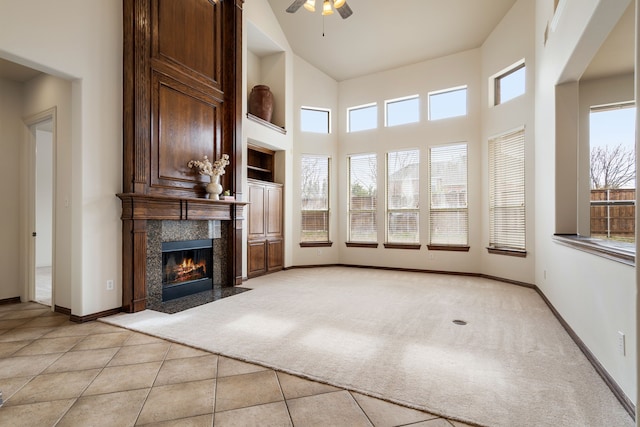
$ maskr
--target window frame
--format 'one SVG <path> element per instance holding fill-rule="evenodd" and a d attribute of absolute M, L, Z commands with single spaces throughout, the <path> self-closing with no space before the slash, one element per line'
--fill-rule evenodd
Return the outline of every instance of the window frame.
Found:
<path fill-rule="evenodd" d="M 331 125 L 331 109 L 327 108 L 316 107 L 304 106 L 300 106 L 300 131 L 303 132 L 308 133 L 327 134 L 331 134 L 332 130 Z M 302 111 L 304 110 L 318 112 L 327 113 L 327 127 L 326 132 L 319 132 L 307 130 L 303 130 L 303 116 Z"/>
<path fill-rule="evenodd" d="M 384 247 L 394 249 L 420 249 L 420 200 L 420 149 L 416 148 L 406 148 L 387 152 L 385 156 L 385 240 Z M 391 195 L 389 190 L 390 182 L 390 177 L 389 158 L 391 154 L 403 152 L 416 152 L 417 168 L 416 166 L 417 176 L 412 178 L 418 186 L 417 196 L 418 194 L 417 206 L 410 208 L 405 207 L 397 208 L 390 208 L 390 199 Z M 390 241 L 390 214 L 403 214 L 410 213 L 415 214 L 416 220 L 416 238 L 414 242 Z M 393 172 L 395 175 L 399 170 Z"/>
<path fill-rule="evenodd" d="M 359 105 L 347 108 L 347 133 L 361 132 L 378 128 L 378 106 L 377 102 L 370 103 Z M 352 123 L 351 112 L 358 110 L 362 110 L 366 109 L 375 107 L 376 113 L 376 118 L 374 127 L 355 130 L 352 130 Z"/>
<path fill-rule="evenodd" d="M 469 113 L 468 102 L 468 85 L 462 85 L 460 86 L 452 87 L 446 89 L 428 92 L 427 100 L 428 106 L 428 121 L 435 121 L 444 120 L 452 118 L 463 117 L 467 117 Z M 463 90 L 465 91 L 465 112 L 464 114 L 449 116 L 444 117 L 432 118 L 432 110 L 431 102 L 432 96 L 436 96 L 459 91 Z"/>
<path fill-rule="evenodd" d="M 348 181 L 347 194 L 349 195 L 347 203 L 347 225 L 347 241 L 346 243 L 348 247 L 378 247 L 378 223 L 377 218 L 378 196 L 378 182 L 377 178 L 378 158 L 377 153 L 359 153 L 350 155 L 347 158 L 347 165 Z M 351 191 L 352 187 L 352 166 L 352 158 L 357 157 L 372 157 L 373 157 L 375 164 L 376 177 L 375 178 L 375 197 L 373 207 L 368 209 L 354 209 L 352 203 L 352 195 Z M 357 213 L 373 214 L 375 234 L 375 240 L 370 241 L 362 240 L 352 240 L 352 214 Z"/>
<path fill-rule="evenodd" d="M 469 251 L 469 221 L 468 198 L 468 143 L 465 141 L 457 142 L 433 146 L 429 147 L 428 155 L 429 200 L 429 242 L 427 246 L 430 250 L 438 250 Z M 455 207 L 438 207 L 434 206 L 434 193 L 433 189 L 434 179 L 434 169 L 432 161 L 434 149 L 442 149 L 461 150 L 456 147 L 464 147 L 463 151 L 464 163 L 464 206 Z M 460 243 L 434 242 L 433 224 L 434 226 L 433 218 L 434 214 L 439 213 L 463 213 L 466 229 L 465 241 Z"/>
<path fill-rule="evenodd" d="M 417 94 L 403 97 L 386 100 L 384 102 L 384 127 L 393 127 L 411 124 L 420 122 L 420 96 Z M 389 105 L 396 104 L 413 100 L 417 100 L 417 111 L 416 120 L 412 121 L 394 124 L 389 125 Z"/>
<path fill-rule="evenodd" d="M 326 183 L 326 208 L 320 209 L 305 209 L 303 199 L 304 194 L 302 186 L 300 189 L 301 193 L 300 201 L 301 205 L 300 210 L 300 247 L 318 247 L 331 246 L 332 244 L 330 238 L 331 232 L 330 215 L 331 211 L 330 207 L 331 185 L 331 156 L 319 154 L 303 154 L 301 157 L 301 169 L 304 169 L 304 158 L 313 158 L 326 159 L 327 164 Z M 304 240 L 304 216 L 305 212 L 314 213 L 321 213 L 324 217 L 327 239 L 325 240 Z"/>
<path fill-rule="evenodd" d="M 492 106 L 496 106 L 501 105 L 507 102 L 520 97 L 526 94 L 526 63 L 524 59 L 522 59 L 503 70 L 494 75 L 490 78 L 493 103 L 492 102 Z M 522 93 L 516 96 L 505 101 L 501 100 L 501 82 L 504 78 L 508 77 L 522 69 L 525 69 L 525 76 L 524 89 Z"/>
<path fill-rule="evenodd" d="M 527 253 L 526 224 L 526 175 L 525 171 L 526 163 L 525 145 L 526 139 L 525 126 L 521 127 L 490 137 L 488 143 L 489 201 L 489 243 L 487 249 L 489 253 L 525 257 Z M 507 143 L 520 144 L 515 148 L 522 157 L 514 162 L 505 163 L 501 158 L 496 158 L 496 143 L 508 144 Z M 517 215 L 516 221 L 521 221 L 517 235 L 511 232 L 506 233 L 496 231 L 496 228 L 503 230 L 513 230 L 514 226 L 505 222 L 500 222 L 496 217 L 496 213 L 513 211 L 514 209 L 521 210 Z M 514 197 L 508 193 L 508 182 L 496 182 L 495 171 L 499 171 L 503 177 L 507 175 L 513 179 L 518 179 L 517 186 L 521 186 L 522 190 Z M 514 240 L 521 240 L 521 246 L 510 242 Z M 503 202 L 499 203 L 495 200 L 499 194 Z M 512 170 L 517 161 L 518 170 Z M 496 195 L 497 190 L 503 191 Z M 506 147 L 513 150 L 513 147 Z"/>

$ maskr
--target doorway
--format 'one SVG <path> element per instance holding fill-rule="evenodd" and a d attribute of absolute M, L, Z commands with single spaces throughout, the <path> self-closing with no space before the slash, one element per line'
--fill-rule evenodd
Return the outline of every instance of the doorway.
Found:
<path fill-rule="evenodd" d="M 53 306 L 53 294 L 54 282 L 53 278 L 54 254 L 54 215 L 55 165 L 55 112 L 46 112 L 30 119 L 27 123 L 31 137 L 31 162 L 34 173 L 32 178 L 34 184 L 29 192 L 31 211 L 32 236 L 30 269 L 33 280 L 29 282 L 29 299 L 48 306 Z"/>

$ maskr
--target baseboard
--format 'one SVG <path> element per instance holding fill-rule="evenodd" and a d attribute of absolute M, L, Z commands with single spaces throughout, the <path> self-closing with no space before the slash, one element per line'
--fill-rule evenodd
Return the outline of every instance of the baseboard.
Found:
<path fill-rule="evenodd" d="M 19 297 L 14 297 L 2 299 L 0 299 L 0 305 L 13 304 L 19 303 L 21 302 L 21 298 L 18 296 Z"/>
<path fill-rule="evenodd" d="M 60 307 L 62 306 L 55 305 L 54 307 L 54 311 L 58 313 L 71 316 L 71 309 L 64 307 Z"/>
<path fill-rule="evenodd" d="M 93 321 L 99 318 L 113 315 L 117 314 L 121 312 L 121 307 L 108 310 L 83 316 L 79 316 L 71 314 L 70 317 L 70 321 L 77 323 L 83 323 Z"/>
<path fill-rule="evenodd" d="M 628 398 L 624 392 L 589 349 L 570 326 L 562 317 L 537 285 L 489 275 L 477 273 L 458 272 L 418 269 L 411 269 L 392 267 L 385 267 L 345 264 L 328 264 L 326 265 L 307 265 L 287 267 L 285 270 L 300 268 L 329 267 L 341 266 L 347 267 L 399 271 L 440 274 L 444 274 L 485 278 L 528 288 L 535 290 L 541 297 L 556 318 L 574 342 L 582 352 L 624 408 L 630 415 L 635 422 L 635 404 Z"/>
<path fill-rule="evenodd" d="M 635 422 L 635 404 L 628 398 L 624 392 L 580 338 L 571 327 L 563 318 L 539 288 L 536 285 L 534 288 L 572 339 L 592 365 L 597 372 Z"/>

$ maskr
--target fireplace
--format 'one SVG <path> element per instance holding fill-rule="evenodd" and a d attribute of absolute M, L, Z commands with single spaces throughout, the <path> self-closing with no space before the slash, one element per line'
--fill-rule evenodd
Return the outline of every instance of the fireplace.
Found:
<path fill-rule="evenodd" d="M 209 239 L 196 240 L 167 242 L 162 242 L 162 302 L 213 289 L 213 242 Z"/>

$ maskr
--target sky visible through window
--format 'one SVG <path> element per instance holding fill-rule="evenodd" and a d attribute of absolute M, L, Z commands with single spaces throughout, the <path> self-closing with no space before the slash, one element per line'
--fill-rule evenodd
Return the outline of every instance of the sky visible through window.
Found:
<path fill-rule="evenodd" d="M 330 115 L 328 110 L 305 108 L 301 108 L 301 131 L 305 132 L 322 133 L 330 133 L 329 120 Z"/>
<path fill-rule="evenodd" d="M 525 84 L 526 66 L 519 69 L 499 79 L 500 87 L 500 104 L 504 103 L 525 93 Z"/>
<path fill-rule="evenodd" d="M 417 122 L 419 121 L 420 112 L 419 103 L 419 97 L 414 97 L 400 100 L 388 101 L 386 105 L 387 109 L 386 124 L 388 127 Z"/>
<path fill-rule="evenodd" d="M 458 89 L 442 92 L 429 94 L 429 120 L 436 120 L 453 117 L 462 116 L 467 115 L 467 89 L 465 88 Z"/>
<path fill-rule="evenodd" d="M 358 107 L 348 110 L 349 122 L 349 132 L 353 132 L 377 128 L 377 105 L 369 105 L 371 106 Z"/>

